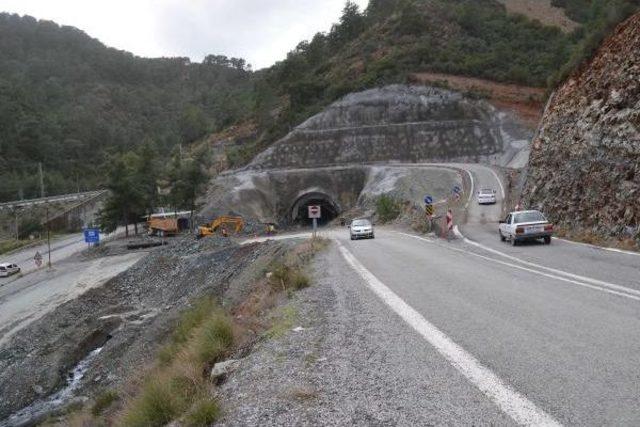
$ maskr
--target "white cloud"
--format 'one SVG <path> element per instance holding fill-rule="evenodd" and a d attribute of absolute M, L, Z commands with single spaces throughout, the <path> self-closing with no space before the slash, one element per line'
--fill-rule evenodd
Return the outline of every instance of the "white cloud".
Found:
<path fill-rule="evenodd" d="M 113 0 L 109 1 L 69 0 L 0 0 L 0 10 L 54 21 L 60 24 L 75 26 L 109 46 L 129 51 L 141 56 L 153 57 L 162 56 L 185 56 L 199 62 L 207 54 L 220 54 L 244 58 L 256 68 L 268 66 L 281 59 L 302 40 L 311 38 L 316 32 L 329 30 L 332 24 L 338 20 L 345 0 L 166 0 Z M 364 9 L 369 0 L 355 0 Z"/>

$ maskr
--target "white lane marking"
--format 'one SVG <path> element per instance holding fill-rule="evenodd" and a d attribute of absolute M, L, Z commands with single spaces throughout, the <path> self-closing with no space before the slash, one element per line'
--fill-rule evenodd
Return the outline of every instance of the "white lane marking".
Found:
<path fill-rule="evenodd" d="M 470 185 L 471 187 L 469 197 L 465 206 L 465 210 L 468 210 L 470 204 L 473 198 L 473 196 L 475 192 L 475 184 L 474 180 L 473 175 L 468 169 L 463 169 L 468 175 L 470 179 Z"/>
<path fill-rule="evenodd" d="M 610 294 L 638 301 L 640 301 L 640 296 L 636 296 L 622 291 L 618 291 L 605 287 L 594 285 L 565 277 L 544 272 L 530 268 L 486 256 L 462 249 L 449 246 L 441 246 L 452 251 L 466 254 L 499 264 L 531 273 L 559 281 L 591 289 Z M 399 234 L 433 244 L 437 244 L 435 241 L 405 233 L 398 232 L 397 234 Z M 625 288 L 631 291 L 635 291 L 631 289 Z"/>
<path fill-rule="evenodd" d="M 594 285 L 612 289 L 618 291 L 640 296 L 640 291 L 630 288 L 612 283 L 575 274 L 538 264 L 523 260 L 494 249 L 480 243 L 470 240 L 460 233 L 459 230 L 454 230 L 465 242 L 472 245 L 510 260 L 532 267 L 544 270 L 576 280 L 593 284 Z"/>
<path fill-rule="evenodd" d="M 497 181 L 501 190 L 502 198 L 503 202 L 504 201 L 506 197 L 506 193 L 504 187 L 502 183 L 502 181 L 498 175 L 495 171 L 495 170 L 491 168 L 486 168 L 493 174 Z"/>
<path fill-rule="evenodd" d="M 372 291 L 387 305 L 428 342 L 465 377 L 518 424 L 529 426 L 560 426 L 556 420 L 539 408 L 532 402 L 505 383 L 495 374 L 479 362 L 476 358 L 454 342 L 446 335 L 422 316 L 379 280 L 356 259 L 341 243 L 336 240 L 341 254 L 350 266 L 361 276 Z"/>
<path fill-rule="evenodd" d="M 589 247 L 590 248 L 612 252 L 628 255 L 636 256 L 640 256 L 640 252 L 634 252 L 615 248 L 600 246 L 595 245 L 581 242 L 574 241 L 556 237 L 553 237 L 553 239 L 576 245 Z"/>

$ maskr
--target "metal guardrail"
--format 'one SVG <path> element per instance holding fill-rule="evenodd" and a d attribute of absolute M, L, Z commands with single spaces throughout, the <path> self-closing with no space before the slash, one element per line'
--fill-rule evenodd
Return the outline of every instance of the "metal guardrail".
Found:
<path fill-rule="evenodd" d="M 61 195 L 25 200 L 6 202 L 0 203 L 0 210 L 19 208 L 38 205 L 47 203 L 72 201 L 77 200 L 81 200 L 98 196 L 108 191 L 109 190 L 97 190 L 93 191 Z"/>

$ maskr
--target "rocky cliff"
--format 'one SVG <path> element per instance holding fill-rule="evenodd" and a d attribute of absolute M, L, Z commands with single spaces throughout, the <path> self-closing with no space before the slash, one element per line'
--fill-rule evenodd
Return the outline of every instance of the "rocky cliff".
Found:
<path fill-rule="evenodd" d="M 481 161 L 504 164 L 508 163 L 518 155 L 530 136 L 528 129 L 514 120 L 512 116 L 499 111 L 484 100 L 473 99 L 456 92 L 432 87 L 393 85 L 382 88 L 351 94 L 305 122 L 283 139 L 258 156 L 250 165 L 249 169 L 268 169 L 310 167 L 394 161 L 410 162 L 431 161 Z"/>
<path fill-rule="evenodd" d="M 541 205 L 554 220 L 562 222 L 575 229 L 585 229 L 599 235 L 620 237 L 637 236 L 640 219 L 640 14 L 636 14 L 618 27 L 599 49 L 591 61 L 583 66 L 556 91 L 546 109 L 538 134 L 533 143 L 524 201 L 530 205 Z"/>

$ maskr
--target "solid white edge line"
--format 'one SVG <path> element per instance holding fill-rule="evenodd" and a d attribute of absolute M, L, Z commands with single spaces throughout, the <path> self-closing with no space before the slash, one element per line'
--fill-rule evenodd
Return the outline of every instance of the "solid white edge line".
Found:
<path fill-rule="evenodd" d="M 488 167 L 489 171 L 493 174 L 497 181 L 501 190 L 502 198 L 503 202 L 505 201 L 506 197 L 506 193 L 502 182 L 500 178 L 494 169 Z"/>
<path fill-rule="evenodd" d="M 618 291 L 605 287 L 582 282 L 565 277 L 536 270 L 486 256 L 462 249 L 450 246 L 446 246 L 446 248 L 452 251 L 462 253 L 473 256 L 496 263 L 538 275 L 563 282 L 572 284 L 610 294 L 638 301 L 640 301 L 640 296 L 636 296 L 625 292 L 626 291 Z M 397 232 L 397 234 L 427 242 L 433 244 L 437 244 L 433 241 L 419 236 L 400 232 Z M 628 291 L 636 291 L 631 289 L 622 287 Z"/>
<path fill-rule="evenodd" d="M 470 204 L 473 198 L 475 191 L 475 182 L 472 173 L 467 169 L 463 169 L 468 175 L 470 179 L 470 185 L 471 187 L 469 196 L 467 202 L 465 206 L 465 210 L 468 210 Z"/>
<path fill-rule="evenodd" d="M 525 397 L 505 383 L 495 374 L 490 370 L 482 365 L 476 358 L 454 342 L 446 335 L 426 319 L 379 280 L 356 259 L 340 242 L 336 240 L 337 244 L 342 255 L 347 262 L 361 277 L 372 291 L 387 305 L 430 344 L 466 378 L 518 424 L 529 426 L 559 426 L 560 424 L 552 417 L 539 408 Z"/>
<path fill-rule="evenodd" d="M 557 237 L 553 237 L 553 239 L 576 245 L 588 247 L 594 249 L 612 252 L 628 255 L 636 256 L 640 256 L 640 252 L 634 252 L 615 248 L 600 246 L 595 245 L 566 239 Z"/>
<path fill-rule="evenodd" d="M 640 290 L 637 290 L 620 285 L 571 273 L 520 259 L 489 247 L 480 243 L 468 239 L 457 230 L 457 235 L 459 236 L 467 243 L 494 254 L 501 256 L 512 261 L 516 262 L 536 268 L 544 270 L 576 280 L 611 289 L 622 292 L 640 296 Z"/>

